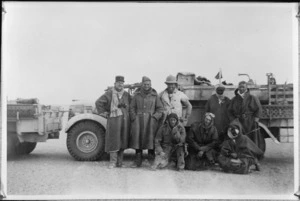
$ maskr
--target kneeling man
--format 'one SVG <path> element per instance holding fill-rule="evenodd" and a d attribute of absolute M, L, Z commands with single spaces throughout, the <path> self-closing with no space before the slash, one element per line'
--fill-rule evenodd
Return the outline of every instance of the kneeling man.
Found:
<path fill-rule="evenodd" d="M 218 138 L 218 134 L 217 129 L 214 125 L 214 114 L 210 113 L 206 113 L 204 118 L 204 122 L 200 123 L 201 122 L 196 122 L 192 124 L 187 137 L 188 149 L 189 154 L 186 160 L 186 169 L 191 170 L 203 170 L 214 166 L 217 158 Z"/>
<path fill-rule="evenodd" d="M 260 171 L 260 165 L 258 162 L 258 158 L 263 155 L 263 151 L 260 149 L 258 147 L 252 140 L 242 133 L 242 127 L 239 121 L 236 118 L 230 125 L 228 131 L 228 135 L 230 139 L 224 141 L 221 147 L 221 153 L 218 159 L 221 168 L 226 172 L 234 173 L 239 174 L 248 174 L 250 171 L 252 166 L 255 166 L 255 170 Z"/>
<path fill-rule="evenodd" d="M 155 147 L 156 155 L 154 163 L 151 168 L 154 170 L 158 168 L 163 168 L 167 166 L 174 158 L 177 163 L 177 171 L 183 171 L 185 166 L 184 157 L 185 153 L 184 152 L 185 141 L 186 135 L 185 129 L 180 123 L 179 125 L 178 117 L 176 113 L 172 113 L 168 115 L 167 120 L 164 125 L 160 127 L 155 138 Z"/>

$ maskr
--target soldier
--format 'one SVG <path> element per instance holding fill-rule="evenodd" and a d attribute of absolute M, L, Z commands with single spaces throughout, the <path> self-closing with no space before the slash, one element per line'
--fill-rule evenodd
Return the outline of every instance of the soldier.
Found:
<path fill-rule="evenodd" d="M 229 139 L 224 141 L 221 147 L 221 153 L 218 159 L 220 166 L 225 172 L 229 172 L 239 174 L 248 174 L 250 171 L 252 166 L 255 165 L 255 170 L 260 171 L 260 165 L 258 162 L 257 158 L 264 154 L 247 136 L 242 134 L 242 127 L 239 121 L 236 118 L 230 125 L 228 132 Z"/>
<path fill-rule="evenodd" d="M 203 123 L 198 122 L 192 123 L 191 127 L 187 136 L 188 150 L 189 154 L 186 159 L 186 169 L 191 170 L 205 169 L 208 167 L 212 167 L 214 166 L 217 158 L 216 157 L 217 151 L 216 151 L 218 139 L 218 135 L 216 127 L 214 125 L 214 115 L 211 113 L 206 113 Z"/>
<path fill-rule="evenodd" d="M 107 126 L 106 134 L 105 139 L 105 151 L 109 153 L 110 157 L 109 168 L 119 167 L 123 167 L 123 155 L 124 149 L 128 148 L 129 135 L 130 129 L 130 122 L 129 113 L 130 97 L 129 93 L 124 90 L 124 76 L 116 76 L 114 86 L 115 87 L 109 90 L 96 101 L 96 107 L 99 114 L 106 112 L 108 113 Z"/>
<path fill-rule="evenodd" d="M 131 167 L 140 167 L 142 163 L 142 149 L 148 149 L 148 158 L 152 160 L 154 159 L 154 139 L 156 132 L 158 128 L 158 122 L 162 115 L 163 109 L 162 104 L 155 89 L 151 88 L 151 81 L 148 77 L 144 76 L 142 79 L 142 87 L 136 91 L 134 96 L 130 105 L 131 129 L 130 147 L 136 150 L 136 157 L 135 162 Z"/>
<path fill-rule="evenodd" d="M 180 122 L 185 126 L 190 115 L 192 110 L 192 106 L 189 101 L 188 97 L 182 92 L 177 89 L 178 85 L 177 81 L 175 76 L 169 75 L 166 79 L 167 89 L 160 93 L 160 98 L 162 102 L 164 109 L 164 119 L 165 119 L 167 115 L 172 113 L 176 113 L 179 118 Z M 187 106 L 187 110 L 185 115 L 183 115 L 183 106 Z"/>
<path fill-rule="evenodd" d="M 230 103 L 230 99 L 228 97 L 224 96 L 225 87 L 222 85 L 217 85 L 216 88 L 216 94 L 213 94 L 208 100 L 205 106 L 205 112 L 212 113 L 215 115 L 215 119 L 214 124 L 217 129 L 218 132 L 219 144 L 221 144 L 227 136 L 227 129 L 230 122 L 228 114 L 228 108 Z"/>
<path fill-rule="evenodd" d="M 229 113 L 230 121 L 233 121 L 234 119 L 238 119 L 243 127 L 244 131 L 243 133 L 249 137 L 264 153 L 265 150 L 265 142 L 264 138 L 260 133 L 258 127 L 259 118 L 261 114 L 262 110 L 261 105 L 257 97 L 251 94 L 250 95 L 250 91 L 247 87 L 247 83 L 244 81 L 240 81 L 238 89 L 235 90 L 235 97 L 232 99 L 228 109 Z"/>
<path fill-rule="evenodd" d="M 160 127 L 155 138 L 155 151 L 156 153 L 154 165 L 151 167 L 154 171 L 157 168 L 163 168 L 167 166 L 169 162 L 173 159 L 173 155 L 176 154 L 177 168 L 178 171 L 183 171 L 185 166 L 184 157 L 185 153 L 184 152 L 184 146 L 186 135 L 185 129 L 180 123 L 179 125 L 178 117 L 176 113 L 172 113 L 168 115 L 167 120 L 164 125 Z"/>

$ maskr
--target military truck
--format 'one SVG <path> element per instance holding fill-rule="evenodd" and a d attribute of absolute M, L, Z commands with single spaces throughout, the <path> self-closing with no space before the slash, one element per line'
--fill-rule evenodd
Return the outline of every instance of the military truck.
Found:
<path fill-rule="evenodd" d="M 56 106 L 48 106 L 40 104 L 38 99 L 32 98 L 34 99 L 19 99 L 11 101 L 8 101 L 7 108 L 7 153 L 9 157 L 15 155 L 24 154 L 28 154 L 32 152 L 35 148 L 38 142 L 44 142 L 50 139 L 59 139 L 60 130 L 62 129 L 62 119 L 64 111 L 60 107 Z"/>
<path fill-rule="evenodd" d="M 261 102 L 263 111 L 259 125 L 261 129 L 261 133 L 266 138 L 272 138 L 275 143 L 284 142 L 293 142 L 293 84 L 277 84 L 272 74 L 268 72 L 267 77 L 267 84 L 263 85 L 257 85 L 249 78 L 248 83 L 251 93 L 257 96 Z M 65 131 L 67 134 L 67 146 L 70 153 L 76 160 L 89 161 L 99 160 L 104 155 L 105 135 L 107 119 L 106 118 L 107 114 L 97 114 L 95 107 L 95 100 L 88 104 L 76 101 L 70 107 L 69 120 L 67 123 Z M 211 85 L 206 79 L 202 80 L 197 79 L 194 73 L 177 73 L 177 80 L 179 84 L 179 89 L 188 96 L 193 107 L 191 116 L 189 118 L 186 126 L 186 130 L 190 128 L 191 123 L 202 120 L 204 115 L 204 107 L 208 99 L 215 91 L 215 86 Z M 233 85 L 226 85 L 224 94 L 230 98 L 234 97 L 234 90 L 238 87 Z M 131 95 L 142 85 L 139 82 L 131 85 L 125 85 Z"/>

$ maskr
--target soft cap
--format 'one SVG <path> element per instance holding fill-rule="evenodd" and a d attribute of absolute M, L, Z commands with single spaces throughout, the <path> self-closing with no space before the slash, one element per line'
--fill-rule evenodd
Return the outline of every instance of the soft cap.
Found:
<path fill-rule="evenodd" d="M 124 82 L 124 76 L 116 76 L 115 78 L 115 82 Z"/>
<path fill-rule="evenodd" d="M 150 78 L 146 77 L 148 76 L 143 76 L 142 78 L 142 82 L 149 81 L 151 81 Z"/>
<path fill-rule="evenodd" d="M 178 122 L 178 117 L 176 113 L 173 113 L 169 114 L 167 118 L 168 118 L 168 120 L 171 118 L 175 118 Z"/>

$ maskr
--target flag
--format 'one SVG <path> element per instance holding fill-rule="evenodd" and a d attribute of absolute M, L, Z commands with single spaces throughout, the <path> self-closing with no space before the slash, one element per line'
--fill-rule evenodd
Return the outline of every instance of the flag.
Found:
<path fill-rule="evenodd" d="M 215 77 L 215 79 L 221 79 L 222 78 L 222 74 L 221 70 L 220 70 Z"/>

